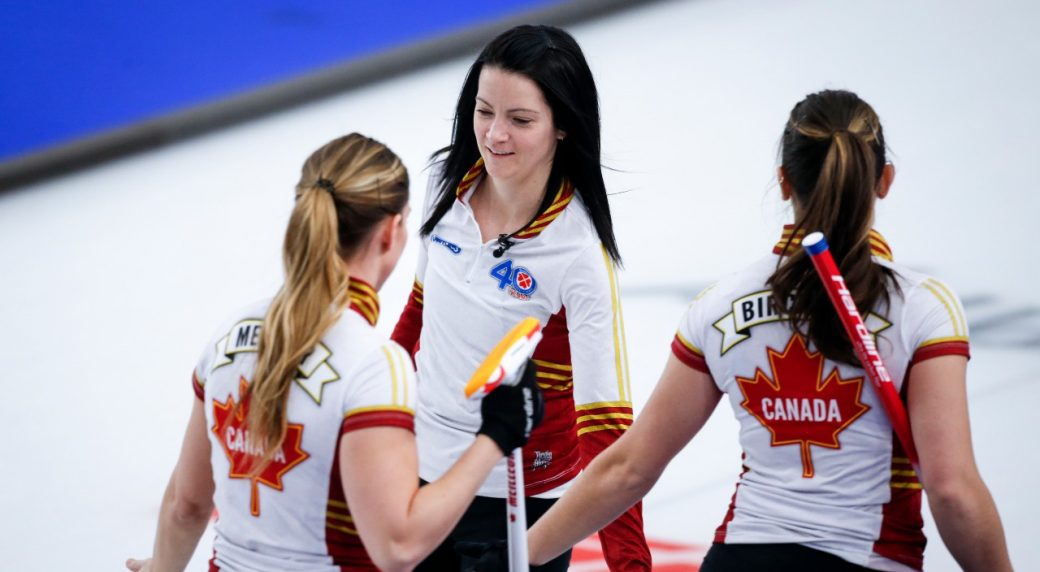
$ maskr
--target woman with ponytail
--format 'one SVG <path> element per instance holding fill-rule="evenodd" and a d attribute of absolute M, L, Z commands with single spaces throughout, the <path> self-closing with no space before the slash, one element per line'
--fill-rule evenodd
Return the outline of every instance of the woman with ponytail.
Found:
<path fill-rule="evenodd" d="M 599 456 L 555 506 L 529 532 L 532 564 L 551 559 L 644 496 L 671 459 L 693 438 L 725 395 L 739 423 L 743 465 L 732 500 L 700 569 L 704 572 L 747 570 L 791 571 L 922 570 L 925 542 L 921 513 L 923 489 L 946 547 L 965 570 L 1002 571 L 1011 569 L 1001 523 L 992 499 L 977 470 L 970 442 L 964 369 L 969 355 L 967 324 L 958 298 L 943 282 L 893 262 L 892 250 L 874 227 L 874 202 L 888 195 L 895 173 L 887 161 L 882 127 L 873 109 L 852 92 L 824 91 L 810 95 L 794 107 L 784 129 L 778 176 L 782 198 L 792 201 L 794 218 L 769 256 L 706 289 L 690 305 L 671 344 L 672 353 L 649 403 L 625 436 Z M 919 475 L 908 461 L 800 242 L 805 233 L 823 231 L 861 314 L 907 407 L 921 470 Z"/>
<path fill-rule="evenodd" d="M 274 298 L 249 305 L 226 320 L 206 348 L 193 374 L 195 399 L 181 453 L 161 506 L 153 558 L 127 561 L 129 570 L 183 570 L 216 508 L 214 551 L 209 570 L 327 571 L 354 570 L 408 570 L 440 543 L 468 505 L 486 475 L 507 452 L 527 441 L 527 426 L 539 423 L 541 398 L 529 371 L 517 387 L 499 387 L 480 404 L 483 422 L 474 442 L 441 479 L 419 490 L 413 421 L 416 396 L 414 373 L 406 351 L 374 330 L 379 313 L 378 291 L 396 264 L 405 244 L 409 191 L 408 173 L 399 158 L 381 143 L 355 133 L 334 140 L 310 155 L 303 167 L 283 247 L 285 282 Z"/>

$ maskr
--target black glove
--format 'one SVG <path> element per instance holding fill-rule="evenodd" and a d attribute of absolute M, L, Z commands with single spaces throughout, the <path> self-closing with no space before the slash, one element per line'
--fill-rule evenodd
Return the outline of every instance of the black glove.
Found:
<path fill-rule="evenodd" d="M 544 398 L 536 383 L 536 365 L 529 358 L 520 377 L 520 382 L 515 386 L 501 385 L 483 398 L 481 406 L 482 424 L 477 433 L 488 435 L 507 456 L 515 448 L 521 447 L 526 443 L 532 431 L 542 420 L 544 413 Z"/>
<path fill-rule="evenodd" d="M 461 569 L 464 572 L 509 572 L 507 543 L 503 540 L 489 542 L 459 542 L 455 544 L 455 550 L 463 557 Z"/>

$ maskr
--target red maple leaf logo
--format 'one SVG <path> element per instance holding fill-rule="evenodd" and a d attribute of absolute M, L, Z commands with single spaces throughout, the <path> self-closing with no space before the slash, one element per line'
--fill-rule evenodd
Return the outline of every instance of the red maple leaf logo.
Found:
<path fill-rule="evenodd" d="M 762 370 L 756 368 L 755 379 L 735 378 L 745 400 L 740 404 L 771 432 L 771 446 L 800 444 L 804 478 L 812 478 L 814 474 L 810 445 L 840 449 L 839 433 L 871 408 L 859 401 L 864 378 L 842 379 L 835 367 L 824 380 L 823 375 L 824 358 L 821 353 L 809 351 L 802 336 L 795 333 L 782 353 L 767 347 L 767 352 L 773 377 L 769 378 Z"/>
<path fill-rule="evenodd" d="M 252 475 L 253 462 L 263 456 L 264 451 L 253 449 L 248 441 L 248 433 L 244 423 L 248 408 L 248 400 L 236 409 L 233 397 L 229 396 L 223 404 L 213 399 L 214 415 L 214 424 L 211 429 L 221 444 L 230 463 L 228 478 L 237 479 L 249 479 L 251 483 L 250 512 L 254 516 L 260 516 L 258 484 L 261 483 L 279 491 L 283 490 L 282 478 L 288 471 L 308 458 L 309 454 L 301 449 L 303 425 L 290 423 L 280 450 L 263 470 L 256 475 Z M 245 395 L 248 383 L 244 378 L 240 378 L 240 395 Z"/>

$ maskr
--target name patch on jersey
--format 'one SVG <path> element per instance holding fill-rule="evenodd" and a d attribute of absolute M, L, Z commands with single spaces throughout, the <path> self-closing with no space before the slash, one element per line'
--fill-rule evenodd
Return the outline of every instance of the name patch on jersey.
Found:
<path fill-rule="evenodd" d="M 812 456 L 811 445 L 840 450 L 839 434 L 871 408 L 860 400 L 864 378 L 842 379 L 836 366 L 824 377 L 825 358 L 821 353 L 809 351 L 802 336 L 794 333 L 783 352 L 766 348 L 771 377 L 757 368 L 753 379 L 736 376 L 737 384 L 744 398 L 741 406 L 761 423 L 771 434 L 771 446 L 799 445 L 804 478 L 812 478 L 815 474 Z"/>
<path fill-rule="evenodd" d="M 232 363 L 237 353 L 258 352 L 262 323 L 262 319 L 245 319 L 235 324 L 227 335 L 217 341 L 217 357 L 213 366 L 214 370 L 225 365 Z"/>
<path fill-rule="evenodd" d="M 527 268 L 520 266 L 514 266 L 512 259 L 507 259 L 491 268 L 489 275 L 497 281 L 499 290 L 504 290 L 513 297 L 522 300 L 528 301 L 537 288 L 537 281 L 533 275 Z"/>
<path fill-rule="evenodd" d="M 722 339 L 720 355 L 724 354 L 735 346 L 751 337 L 751 331 L 754 327 L 787 319 L 786 315 L 778 311 L 770 290 L 766 290 L 746 295 L 735 300 L 731 304 L 731 312 L 725 315 L 713 323 L 714 328 L 722 333 Z M 875 335 L 891 326 L 891 323 L 873 312 L 868 312 L 863 319 L 870 333 Z"/>
<path fill-rule="evenodd" d="M 462 250 L 459 246 L 451 242 L 446 240 L 439 236 L 435 234 L 431 236 L 431 241 L 437 244 L 443 245 L 446 248 L 454 255 L 459 255 Z"/>

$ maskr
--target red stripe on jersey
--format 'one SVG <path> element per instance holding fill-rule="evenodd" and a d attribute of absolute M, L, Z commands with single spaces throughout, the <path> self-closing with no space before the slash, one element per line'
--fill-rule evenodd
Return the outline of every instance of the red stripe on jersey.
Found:
<path fill-rule="evenodd" d="M 330 475 L 325 526 L 326 550 L 335 565 L 340 566 L 342 570 L 378 570 L 367 553 L 357 533 L 345 498 L 340 471 L 339 440 L 337 439 Z"/>
<path fill-rule="evenodd" d="M 413 285 L 413 293 L 409 295 L 408 300 L 391 335 L 391 339 L 403 347 L 411 356 L 414 364 L 414 358 L 419 346 L 419 340 L 423 322 L 423 303 L 422 298 L 423 285 L 416 279 Z"/>
<path fill-rule="evenodd" d="M 728 525 L 734 518 L 737 493 L 739 489 L 740 483 L 743 477 L 749 470 L 747 466 L 742 464 L 742 471 L 739 476 L 726 514 L 722 523 L 716 530 L 714 538 L 714 543 L 719 544 L 724 544 L 726 537 Z M 742 463 L 746 458 L 746 453 L 742 453 Z"/>
<path fill-rule="evenodd" d="M 341 434 L 356 430 L 372 427 L 386 426 L 395 427 L 400 427 L 408 430 L 414 432 L 414 415 L 401 411 L 400 410 L 383 410 L 369 411 L 352 415 L 344 419 L 341 428 Z"/>
<path fill-rule="evenodd" d="M 545 413 L 542 423 L 533 431 L 528 443 L 523 449 L 523 460 L 525 475 L 525 494 L 529 496 L 546 492 L 576 477 L 582 467 L 575 427 L 575 416 L 572 386 L 562 390 L 544 391 Z M 542 338 L 533 355 L 533 359 L 551 365 L 539 366 L 539 371 L 558 373 L 571 366 L 571 360 L 565 309 L 561 308 L 560 312 L 551 316 L 542 330 Z"/>
<path fill-rule="evenodd" d="M 671 343 L 672 354 L 683 363 L 691 368 L 710 375 L 710 372 L 704 356 L 695 352 L 689 348 L 676 336 Z"/>
<path fill-rule="evenodd" d="M 970 350 L 968 341 L 948 341 L 931 344 L 927 344 L 918 348 L 911 359 L 910 364 L 912 365 L 933 358 L 948 355 L 958 355 L 966 357 L 970 359 Z"/>
<path fill-rule="evenodd" d="M 890 501 L 882 506 L 882 522 L 878 537 L 873 546 L 873 551 L 877 554 L 919 570 L 923 569 L 923 559 L 926 540 L 923 530 L 923 521 L 921 511 L 921 486 L 898 439 L 893 434 L 891 494 Z"/>
<path fill-rule="evenodd" d="M 636 503 L 616 519 L 601 530 L 598 535 L 603 554 L 610 570 L 615 571 L 639 571 L 652 569 L 650 550 L 643 533 L 642 501 Z M 585 466 L 620 437 L 622 431 L 612 430 L 583 433 L 579 438 L 583 461 Z"/>
<path fill-rule="evenodd" d="M 196 396 L 200 400 L 204 400 L 204 388 L 195 371 L 192 371 L 192 384 L 193 390 Z"/>

